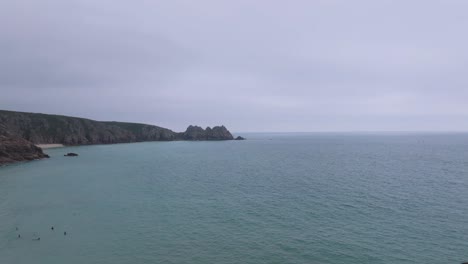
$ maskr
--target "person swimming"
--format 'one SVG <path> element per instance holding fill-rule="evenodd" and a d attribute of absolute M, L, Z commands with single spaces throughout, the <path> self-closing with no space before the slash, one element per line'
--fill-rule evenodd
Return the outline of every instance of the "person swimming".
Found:
<path fill-rule="evenodd" d="M 54 227 L 52 225 L 51 230 L 54 230 Z"/>
<path fill-rule="evenodd" d="M 67 235 L 67 232 L 65 230 L 64 235 Z"/>
<path fill-rule="evenodd" d="M 18 238 L 21 238 L 21 236 L 22 235 L 18 234 Z"/>

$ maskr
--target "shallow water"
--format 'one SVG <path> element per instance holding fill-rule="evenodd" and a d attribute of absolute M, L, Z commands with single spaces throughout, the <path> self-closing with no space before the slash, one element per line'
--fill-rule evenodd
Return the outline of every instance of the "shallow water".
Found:
<path fill-rule="evenodd" d="M 19 164 L 0 168 L 0 263 L 254 263 L 389 263 L 460 263 L 468 260 L 468 134 L 246 134 L 249 140 L 218 142 L 160 142 L 72 147 L 46 150 L 52 159 Z M 81 155 L 75 158 L 62 156 L 68 152 L 76 152 Z M 39 236 L 41 241 L 32 241 Z"/>

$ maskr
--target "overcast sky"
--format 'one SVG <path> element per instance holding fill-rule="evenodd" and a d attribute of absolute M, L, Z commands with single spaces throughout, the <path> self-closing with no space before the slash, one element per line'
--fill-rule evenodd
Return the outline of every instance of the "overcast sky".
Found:
<path fill-rule="evenodd" d="M 240 0 L 232 1 L 78 0 L 0 0 L 0 109 L 72 115 L 101 120 L 113 120 L 151 123 L 182 132 L 190 124 L 209 126 L 223 124 L 233 131 L 441 131 L 468 131 L 468 1 L 460 0 L 342 1 L 326 0 L 282 1 Z"/>

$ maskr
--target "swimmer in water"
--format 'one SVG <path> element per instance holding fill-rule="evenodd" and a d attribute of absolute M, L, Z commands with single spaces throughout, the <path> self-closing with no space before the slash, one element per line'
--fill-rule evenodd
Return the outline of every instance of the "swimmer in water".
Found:
<path fill-rule="evenodd" d="M 54 230 L 54 227 L 52 225 L 51 230 Z"/>

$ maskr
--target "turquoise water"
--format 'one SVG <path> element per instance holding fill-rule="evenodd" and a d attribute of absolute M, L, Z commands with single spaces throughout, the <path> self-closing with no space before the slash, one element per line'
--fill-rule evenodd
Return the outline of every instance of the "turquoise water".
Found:
<path fill-rule="evenodd" d="M 46 150 L 52 159 L 19 164 L 0 168 L 0 263 L 113 263 L 347 263 L 386 263 L 460 263 L 468 260 L 468 134 L 246 134 L 249 140 L 218 142 L 160 142 L 72 147 Z M 64 152 L 79 152 L 79 158 L 63 157 Z M 41 241 L 32 241 L 39 236 Z"/>

